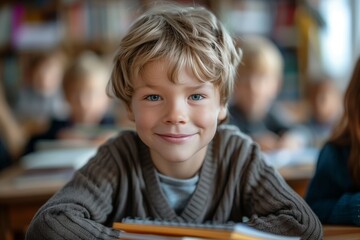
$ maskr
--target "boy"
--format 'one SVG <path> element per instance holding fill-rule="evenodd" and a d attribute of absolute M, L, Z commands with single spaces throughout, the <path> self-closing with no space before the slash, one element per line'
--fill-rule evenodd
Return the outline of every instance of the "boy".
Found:
<path fill-rule="evenodd" d="M 209 221 L 224 223 L 229 221 L 240 222 L 247 217 L 250 226 L 269 232 L 291 235 L 300 235 L 305 239 L 319 239 L 322 235 L 321 226 L 317 218 L 303 200 L 290 189 L 276 172 L 262 160 L 260 151 L 253 142 L 234 127 L 218 126 L 226 117 L 226 107 L 240 55 L 236 49 L 230 36 L 213 14 L 203 8 L 195 7 L 157 7 L 142 15 L 132 26 L 121 42 L 116 56 L 109 89 L 127 105 L 129 117 L 135 122 L 136 132 L 126 131 L 99 148 L 97 155 L 75 175 L 73 179 L 41 208 L 34 218 L 27 233 L 27 239 L 54 239 L 58 238 L 75 239 L 112 239 L 121 237 L 121 232 L 111 229 L 113 223 L 127 217 L 153 218 L 181 222 L 203 223 Z"/>
<path fill-rule="evenodd" d="M 43 140 L 70 140 L 70 144 L 74 144 L 74 140 L 81 145 L 98 145 L 103 143 L 115 134 L 113 131 L 115 124 L 115 120 L 108 112 L 111 103 L 109 98 L 104 90 L 106 87 L 110 72 L 104 60 L 92 52 L 86 51 L 79 55 L 69 66 L 66 70 L 64 76 L 62 83 L 62 88 L 66 101 L 69 106 L 69 115 L 66 119 L 52 118 L 50 122 L 49 127 L 46 131 L 31 138 L 26 152 L 31 152 L 36 150 L 37 143 Z M 102 126 L 104 129 L 97 129 Z"/>
<path fill-rule="evenodd" d="M 37 134 L 44 130 L 45 123 L 50 119 L 54 117 L 61 118 L 66 114 L 67 108 L 60 88 L 67 61 L 67 54 L 61 49 L 54 49 L 34 55 L 29 61 L 29 65 L 27 68 L 27 78 L 20 89 L 19 96 L 15 104 L 14 111 L 16 117 L 26 130 L 25 134 L 32 136 Z"/>
<path fill-rule="evenodd" d="M 238 41 L 238 45 L 243 51 L 244 57 L 238 68 L 233 96 L 233 100 L 229 110 L 231 116 L 230 123 L 239 127 L 241 131 L 251 136 L 260 146 L 263 151 L 271 151 L 283 149 L 295 149 L 304 147 L 307 142 L 308 136 L 305 131 L 299 131 L 300 127 L 293 126 L 286 119 L 285 113 L 275 104 L 276 98 L 280 89 L 283 75 L 283 58 L 278 48 L 269 40 L 260 36 L 252 35 L 250 36 L 245 36 Z"/>

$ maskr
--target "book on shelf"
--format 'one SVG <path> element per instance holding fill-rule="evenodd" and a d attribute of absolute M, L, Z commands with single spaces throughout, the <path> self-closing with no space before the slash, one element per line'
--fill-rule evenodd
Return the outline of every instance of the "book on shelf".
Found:
<path fill-rule="evenodd" d="M 228 223 L 224 224 L 214 223 L 189 223 L 152 220 L 130 219 L 126 218 L 121 222 L 116 222 L 113 224 L 113 228 L 124 232 L 120 239 L 134 239 L 141 240 L 164 239 L 183 239 L 181 240 L 190 239 L 200 239 L 235 240 L 239 239 L 244 240 L 297 240 L 301 237 L 291 236 L 284 236 L 261 231 L 241 223 Z"/>

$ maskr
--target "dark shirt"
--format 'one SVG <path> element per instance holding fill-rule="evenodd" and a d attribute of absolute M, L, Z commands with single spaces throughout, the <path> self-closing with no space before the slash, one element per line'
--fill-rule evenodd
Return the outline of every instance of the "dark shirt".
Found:
<path fill-rule="evenodd" d="M 343 224 L 360 225 L 360 191 L 356 189 L 350 176 L 348 169 L 348 160 L 351 148 L 338 146 L 330 143 L 327 143 L 322 149 L 318 158 L 315 175 L 311 181 L 305 199 L 313 210 L 318 216 L 320 220 L 323 224 Z"/>
<path fill-rule="evenodd" d="M 240 109 L 233 105 L 229 107 L 230 119 L 229 117 L 230 124 L 236 125 L 242 131 L 247 134 L 251 136 L 260 135 L 269 132 L 275 133 L 276 135 L 280 136 L 291 129 L 291 125 L 285 121 L 281 114 L 273 106 L 269 111 L 265 117 L 265 118 L 259 121 L 253 121 L 249 120 L 246 116 Z"/>

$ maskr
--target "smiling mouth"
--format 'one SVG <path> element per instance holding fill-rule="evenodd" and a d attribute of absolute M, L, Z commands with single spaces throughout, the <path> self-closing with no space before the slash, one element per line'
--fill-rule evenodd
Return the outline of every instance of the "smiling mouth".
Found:
<path fill-rule="evenodd" d="M 155 134 L 158 136 L 162 139 L 168 142 L 173 143 L 183 143 L 187 141 L 192 138 L 195 134 Z"/>

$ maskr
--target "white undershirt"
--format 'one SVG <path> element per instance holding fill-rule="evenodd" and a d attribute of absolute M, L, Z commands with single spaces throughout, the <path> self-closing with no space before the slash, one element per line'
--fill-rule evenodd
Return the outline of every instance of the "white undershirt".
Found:
<path fill-rule="evenodd" d="M 167 199 L 171 207 L 174 209 L 177 214 L 181 213 L 194 192 L 197 185 L 199 178 L 198 174 L 188 179 L 179 179 L 170 177 L 157 172 L 160 182 L 161 188 Z"/>

